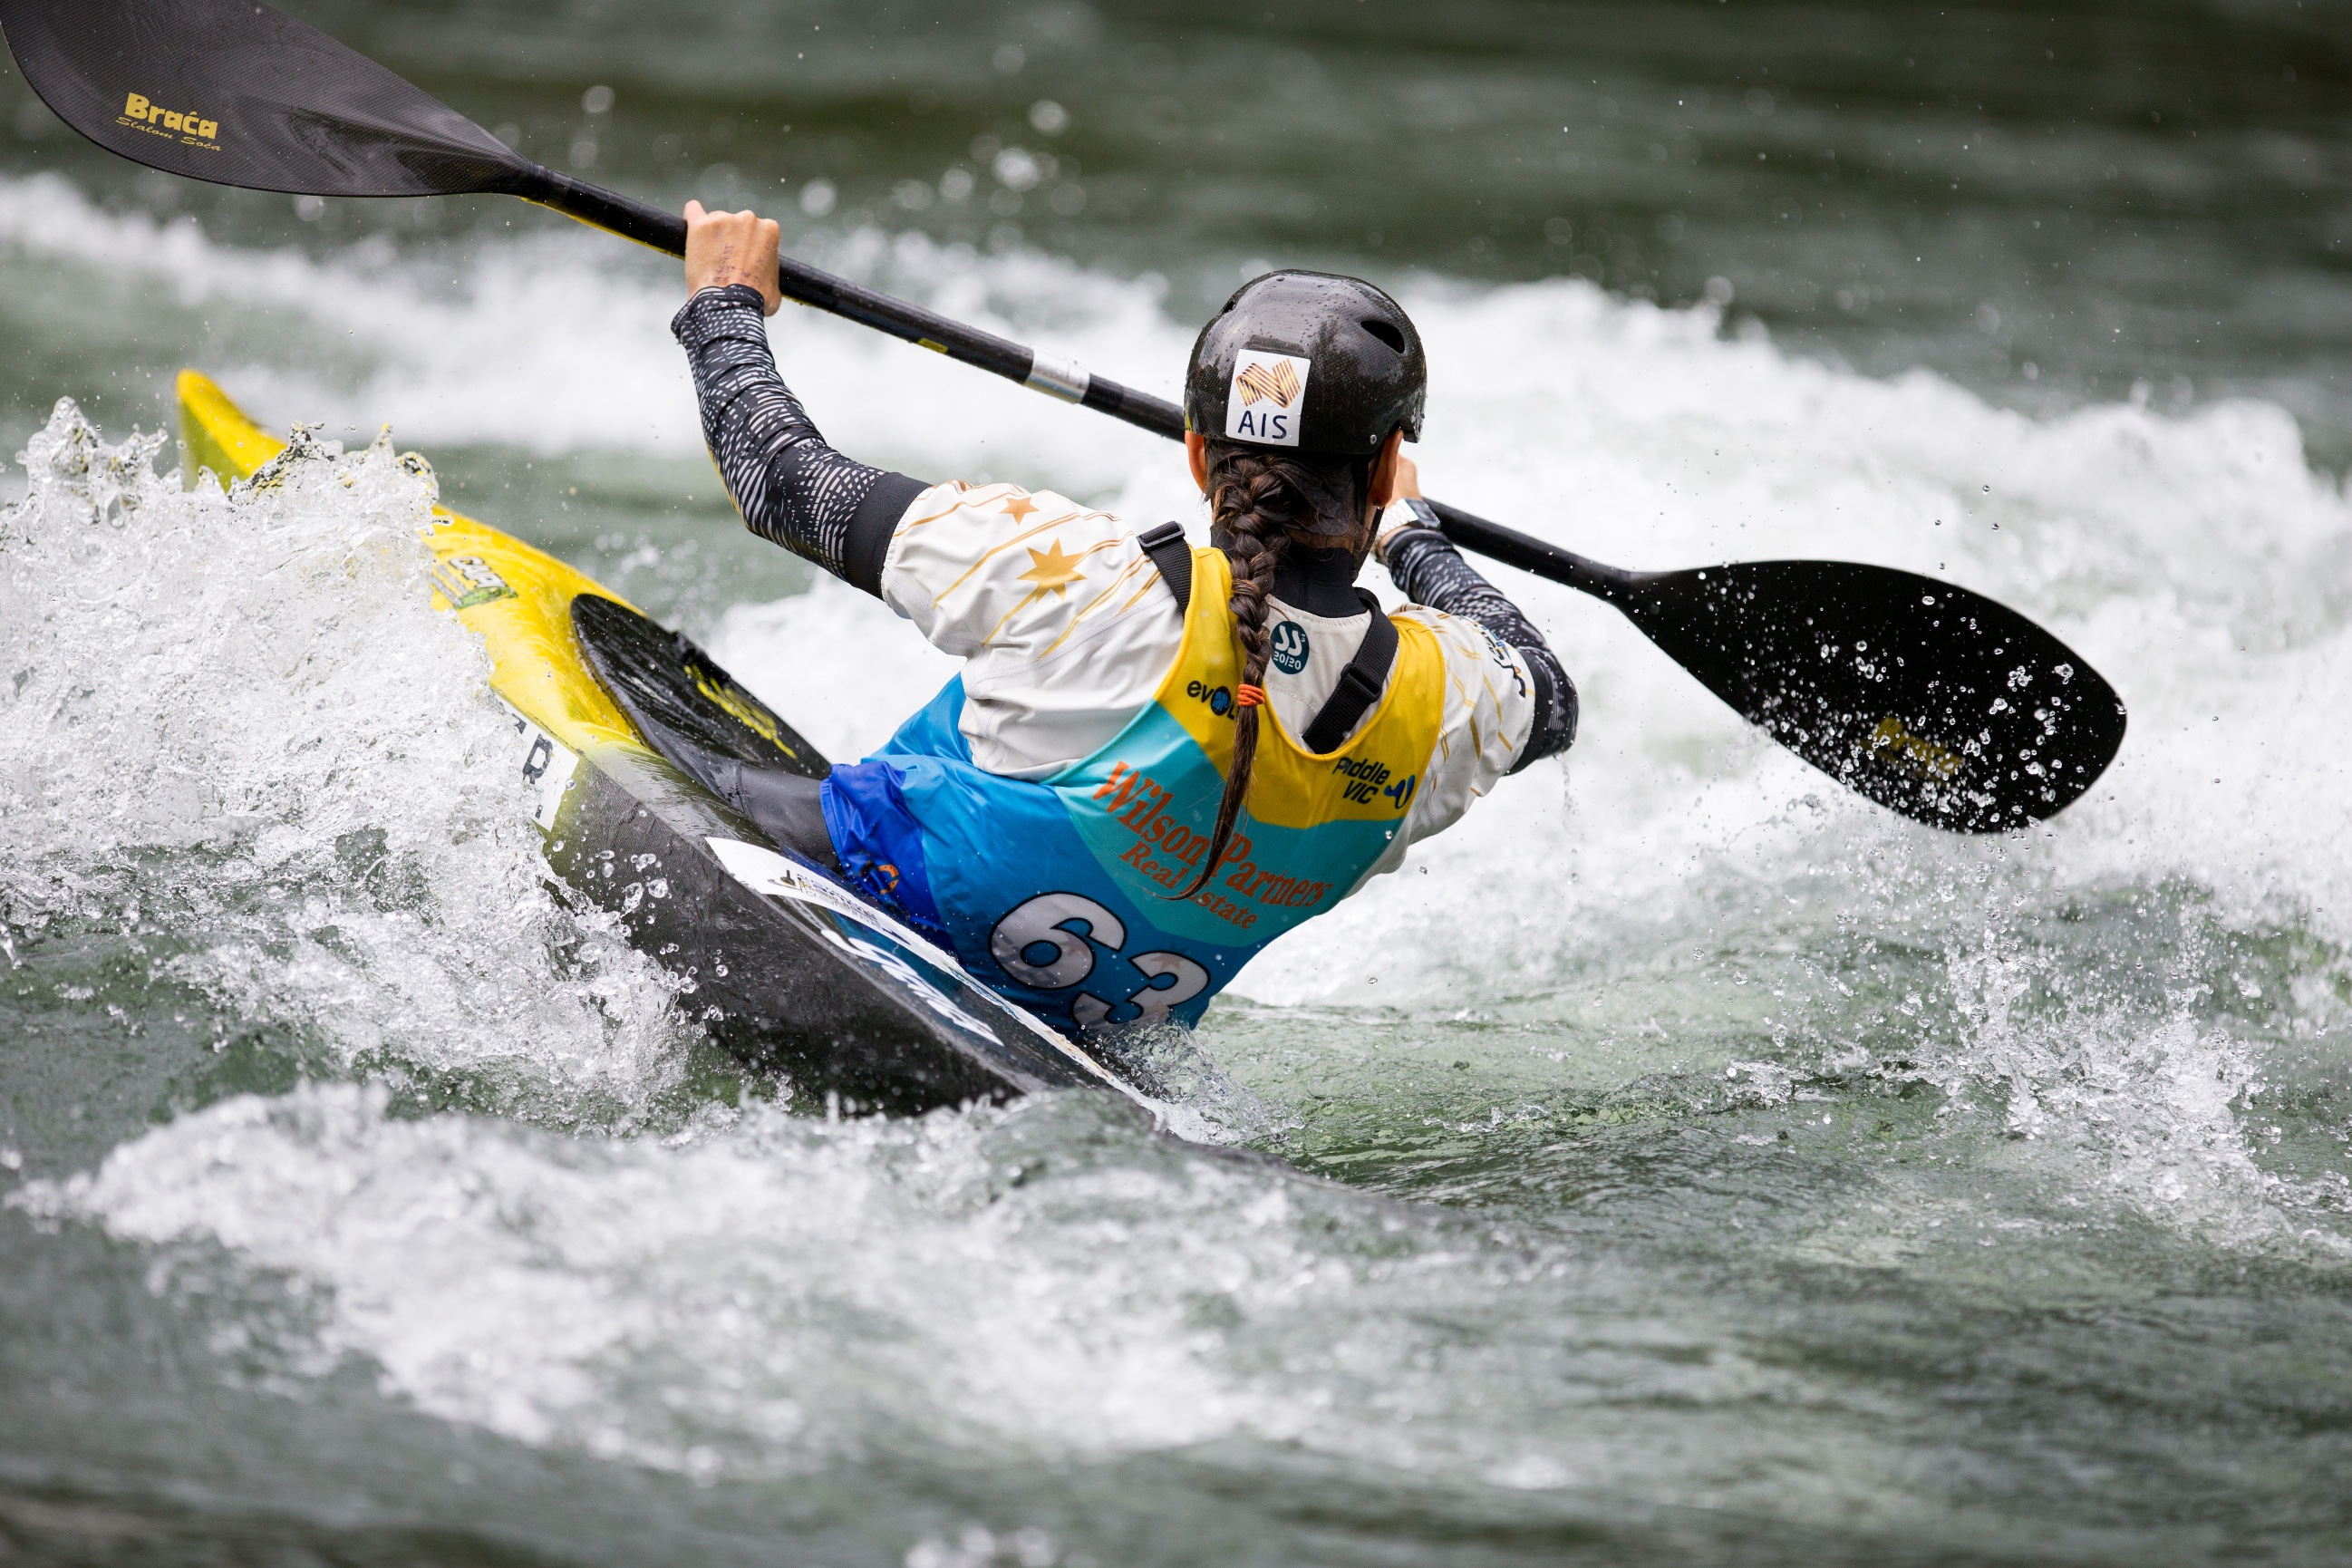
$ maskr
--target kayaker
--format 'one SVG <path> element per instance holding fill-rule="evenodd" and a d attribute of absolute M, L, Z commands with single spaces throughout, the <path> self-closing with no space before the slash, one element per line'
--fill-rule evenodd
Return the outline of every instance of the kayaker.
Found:
<path fill-rule="evenodd" d="M 1402 862 L 1411 843 L 1447 827 L 1501 777 L 1570 746 L 1578 722 L 1577 691 L 1541 634 L 1438 532 L 1402 443 L 1421 434 L 1426 376 L 1422 341 L 1396 301 L 1367 282 L 1314 272 L 1276 271 L 1243 286 L 1200 333 L 1186 380 L 1187 456 L 1208 504 L 1210 548 L 1188 547 L 1176 523 L 1143 529 L 1054 493 L 1009 484 L 934 483 L 860 464 L 827 446 L 778 373 L 762 318 L 778 310 L 776 223 L 688 205 L 687 301 L 671 324 L 691 362 L 707 445 L 748 526 L 884 602 L 965 668 L 867 760 L 837 766 L 822 784 L 779 774 L 747 781 L 739 803 L 776 837 L 950 948 L 975 977 L 1066 1031 L 1151 1016 L 1192 1023 L 1258 948 Z M 1373 552 L 1411 603 L 1391 616 L 1354 580 Z"/>

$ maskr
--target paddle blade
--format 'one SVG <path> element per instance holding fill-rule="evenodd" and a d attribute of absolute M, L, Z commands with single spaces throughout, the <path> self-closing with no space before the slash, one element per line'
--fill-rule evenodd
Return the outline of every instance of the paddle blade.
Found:
<path fill-rule="evenodd" d="M 1911 574 L 1856 563 L 1780 560 L 1639 576 L 1617 600 L 1644 632 L 1733 708 L 1842 784 L 1907 816 L 1953 831 L 1989 833 L 2052 816 L 2087 791 L 2114 756 L 2125 733 L 2126 711 L 2115 690 L 2084 659 L 2028 619 L 1981 595 Z"/>
<path fill-rule="evenodd" d="M 334 196 L 394 196 L 511 190 L 533 167 L 479 127 L 402 79 L 325 35 L 253 0 L 0 0 L 0 26 L 31 88 L 70 126 L 102 147 L 151 168 L 209 182 L 261 190 Z"/>

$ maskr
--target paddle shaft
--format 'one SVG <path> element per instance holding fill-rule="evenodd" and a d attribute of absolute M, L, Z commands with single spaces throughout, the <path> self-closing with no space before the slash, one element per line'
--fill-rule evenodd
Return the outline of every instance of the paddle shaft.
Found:
<path fill-rule="evenodd" d="M 1178 405 L 1091 374 L 1079 366 L 784 257 L 780 258 L 779 283 L 784 297 L 870 327 L 1058 399 L 1095 409 L 1165 437 L 1181 440 L 1186 429 Z M 1431 502 L 1444 531 L 1457 545 L 1616 603 L 1636 576 L 1442 503 Z M 681 216 L 550 170 L 539 169 L 534 179 L 514 193 L 573 218 L 672 255 L 684 256 L 688 226 Z"/>
<path fill-rule="evenodd" d="M 853 321 L 1057 398 L 1107 413 L 1163 437 L 1182 438 L 1182 413 L 1175 405 L 1085 372 L 1078 366 L 784 257 L 780 259 L 780 287 L 785 298 Z M 687 226 L 683 217 L 551 171 L 541 170 L 546 184 L 515 193 L 556 211 L 672 255 L 684 256 Z"/>

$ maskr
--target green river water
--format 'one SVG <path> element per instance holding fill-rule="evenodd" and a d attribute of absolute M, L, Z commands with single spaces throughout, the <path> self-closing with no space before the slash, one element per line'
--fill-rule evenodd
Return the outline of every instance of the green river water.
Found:
<path fill-rule="evenodd" d="M 2352 1558 L 2352 22 L 2315 1 L 1942 8 L 1851 4 L 788 5 L 441 2 L 289 5 L 547 162 L 654 199 L 757 205 L 800 254 L 1171 395 L 1196 324 L 1236 281 L 1275 263 L 1356 270 L 1396 290 L 1430 341 L 1429 488 L 1481 513 L 1632 567 L 1791 555 L 1873 560 L 1966 583 L 2050 625 L 2123 692 L 2131 732 L 2096 790 L 2032 833 L 1965 841 L 1891 818 L 1759 739 L 1601 605 L 1504 571 L 1584 693 L 1576 750 L 1509 780 L 1406 868 L 1266 952 L 1162 1068 L 1199 1144 L 1088 1095 L 897 1122 L 814 1118 L 694 1036 L 655 968 L 549 896 L 471 640 L 415 593 L 417 487 L 361 457 L 267 499 L 194 498 L 139 464 L 183 364 L 213 373 L 259 419 L 425 451 L 447 501 L 554 550 L 697 637 L 834 756 L 871 746 L 952 670 L 891 615 L 742 532 L 704 457 L 670 314 L 676 264 L 511 204 L 309 202 L 178 184 L 96 153 L 0 75 L 0 438 L 28 452 L 0 523 L 0 1563 L 491 1564 L 2327 1563 Z M 1163 443 L 791 309 L 773 328 L 784 371 L 837 446 L 909 473 L 1048 485 L 1146 521 L 1199 512 Z M 121 447 L 130 462 L 72 475 L 58 455 Z"/>

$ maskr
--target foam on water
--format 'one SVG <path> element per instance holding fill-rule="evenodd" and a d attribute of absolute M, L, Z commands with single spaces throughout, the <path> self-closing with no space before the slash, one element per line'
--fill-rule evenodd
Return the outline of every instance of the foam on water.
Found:
<path fill-rule="evenodd" d="M 118 931 L 154 948 L 164 973 L 206 990 L 239 1018 L 295 1030 L 329 1060 L 432 1069 L 522 1068 L 530 1080 L 602 1085 L 634 1104 L 670 1073 L 667 985 L 615 940 L 554 904 L 512 763 L 516 731 L 487 690 L 488 659 L 478 639 L 428 605 L 431 476 L 396 459 L 386 438 L 350 456 L 305 437 L 233 496 L 152 471 L 160 437 L 136 437 L 110 448 L 68 402 L 23 453 L 28 493 L 0 516 L 1 796 L 10 830 L 0 865 L 0 916 L 35 938 L 54 928 Z"/>
<path fill-rule="evenodd" d="M 1571 760 L 1507 782 L 1406 870 L 1268 952 L 1202 1033 L 1210 1049 L 1272 1034 L 1306 1076 L 1377 1100 L 1357 1036 L 1391 1027 L 1479 1072 L 1443 1107 L 1465 1136 L 1559 1082 L 1673 1081 L 1746 1115 L 1899 1079 L 1934 1085 L 1985 1167 L 2017 1163 L 2076 1200 L 2233 1247 L 2338 1244 L 2340 1194 L 2268 1174 L 2253 1112 L 2289 1044 L 2328 1082 L 2346 1073 L 2352 862 L 2340 845 L 2352 710 L 2352 510 L 2275 407 L 2222 403 L 2175 418 L 2127 405 L 2029 420 L 1926 375 L 1874 382 L 1571 280 L 1475 294 L 1428 279 L 1405 289 L 1434 366 L 1423 477 L 1435 494 L 1630 567 L 1790 555 L 1875 560 L 1983 589 L 2052 626 L 2113 681 L 2133 710 L 2123 755 L 2095 792 L 2053 825 L 2000 840 L 1956 840 L 1888 817 L 1756 737 L 1604 606 L 1498 573 L 1555 639 L 1586 700 Z M 1099 1455 L 1224 1441 L 1273 1441 L 1489 1485 L 1638 1485 L 1647 1496 L 1899 1512 L 1942 1438 L 1868 1397 L 1755 1360 L 1684 1295 L 1664 1302 L 1602 1266 L 1271 1169 L 1175 1151 L 1083 1101 L 852 1127 L 709 1108 L 675 1137 L 560 1141 L 498 1121 L 388 1116 L 375 1089 L 343 1083 L 191 1113 L 12 1202 L 158 1247 L 204 1246 L 321 1288 L 318 1344 L 373 1360 L 394 1391 L 454 1420 L 703 1474 L 798 1470 L 880 1450 Z M 544 899 L 474 647 L 415 591 L 422 488 L 380 450 L 294 464 L 285 484 L 228 500 L 110 472 L 61 415 L 6 542 L 0 766 L 15 841 L 0 865 L 16 921 L 160 919 L 201 932 L 185 961 L 208 987 L 314 1027 L 346 1063 L 504 1060 L 534 1082 L 592 1079 L 641 1106 L 674 1059 L 656 979 Z M 226 367 L 257 412 L 401 426 L 405 439 L 677 452 L 698 442 L 662 275 L 584 235 L 486 247 L 455 273 L 392 254 L 251 256 L 96 209 L 57 181 L 0 185 L 0 241 L 163 279 L 192 302 L 353 335 L 343 358 Z M 1201 517 L 1171 448 L 824 318 L 792 313 L 776 329 L 787 371 L 836 442 L 918 474 L 1048 484 L 1149 519 Z M 713 651 L 832 755 L 870 747 L 951 671 L 883 607 L 832 584 L 728 614 Z M 833 241 L 833 263 L 1165 391 L 1192 334 L 1157 313 L 1158 289 L 1027 255 L 985 258 L 865 232 Z M 1790 1255 L 1927 1268 L 1948 1195 L 1907 1174 L 1822 1221 Z M 1766 1462 L 1802 1421 L 1804 1474 Z"/>
<path fill-rule="evenodd" d="M 212 243 L 191 217 L 162 223 L 142 213 L 104 213 L 63 177 L 0 178 L 0 248 L 33 261 L 70 264 L 94 287 L 120 291 L 125 311 L 167 317 L 194 344 L 217 338 L 239 344 L 236 362 L 206 366 L 240 400 L 337 430 L 371 431 L 386 421 L 418 446 L 499 442 L 543 454 L 619 448 L 688 457 L 702 449 L 689 376 L 667 325 L 681 297 L 675 263 L 576 227 L 480 247 L 461 262 L 404 256 L 381 238 L 320 260 L 294 249 L 257 254 Z M 812 411 L 835 442 L 879 461 L 956 475 L 1050 465 L 1057 480 L 1081 495 L 1115 490 L 1158 439 L 1073 410 L 1040 425 L 1035 395 L 820 313 L 789 306 L 777 330 Z M 969 249 L 867 230 L 821 242 L 807 258 L 919 297 L 985 327 L 1026 332 L 1049 350 L 1092 353 L 1107 374 L 1125 370 L 1150 386 L 1185 342 L 1157 312 L 1160 286 L 1108 279 L 1033 253 L 980 259 Z"/>
<path fill-rule="evenodd" d="M 1706 1457 L 1673 1475 L 1668 1493 L 1787 1500 L 1787 1478 L 1761 1476 L 1771 1441 L 1743 1412 L 1832 1397 L 1830 1388 L 1743 1355 L 1726 1324 L 1654 1319 L 1623 1277 L 1565 1252 L 1287 1173 L 1148 1140 L 1128 1112 L 1088 1096 L 911 1121 L 845 1123 L 718 1110 L 667 1140 L 574 1142 L 488 1120 L 388 1120 L 380 1092 L 340 1086 L 225 1102 L 117 1150 L 96 1173 L 30 1186 L 8 1201 L 49 1223 L 80 1217 L 179 1255 L 198 1242 L 309 1283 L 322 1308 L 311 1341 L 277 1352 L 308 1365 L 354 1353 L 381 1368 L 386 1388 L 452 1420 L 706 1477 L 794 1473 L 886 1453 L 961 1463 L 1086 1460 L 1222 1443 L 1289 1445 L 1461 1482 L 1521 1489 L 1643 1484 L 1650 1490 L 1696 1426 Z M 1886 1486 L 1887 1466 L 1848 1440 L 1805 1508 L 1858 1507 Z"/>

